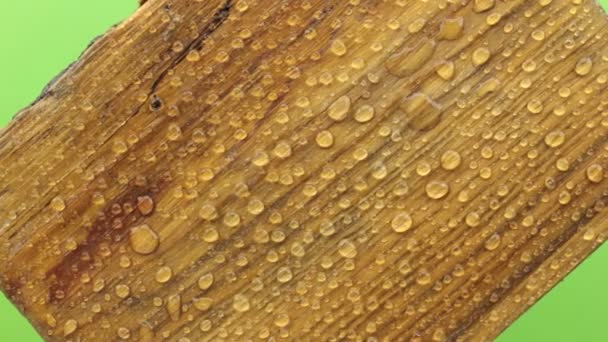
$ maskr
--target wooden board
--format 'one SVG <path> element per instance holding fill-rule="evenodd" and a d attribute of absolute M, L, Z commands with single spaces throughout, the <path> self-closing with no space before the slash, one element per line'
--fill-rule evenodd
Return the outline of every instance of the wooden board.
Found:
<path fill-rule="evenodd" d="M 93 43 L 76 63 L 54 81 L 0 133 L 0 286 L 47 341 L 221 341 L 278 340 L 309 341 L 490 341 L 602 243 L 607 237 L 608 165 L 608 20 L 597 4 L 582 0 L 422 1 L 408 0 L 292 1 L 270 0 L 156 0 L 146 2 L 133 16 Z"/>

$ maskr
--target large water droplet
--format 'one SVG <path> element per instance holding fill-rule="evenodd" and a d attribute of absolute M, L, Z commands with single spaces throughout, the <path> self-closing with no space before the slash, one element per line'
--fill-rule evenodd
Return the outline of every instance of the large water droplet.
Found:
<path fill-rule="evenodd" d="M 135 252 L 139 254 L 146 255 L 154 253 L 157 249 L 159 245 L 159 238 L 155 231 L 153 231 L 147 224 L 142 224 L 142 225 L 134 227 L 130 230 L 130 243 L 132 248 Z"/>

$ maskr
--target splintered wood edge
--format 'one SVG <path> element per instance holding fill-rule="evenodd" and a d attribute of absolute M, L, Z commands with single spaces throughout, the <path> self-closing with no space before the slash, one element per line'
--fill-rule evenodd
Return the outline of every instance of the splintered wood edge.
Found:
<path fill-rule="evenodd" d="M 593 1 L 504 1 L 483 9 L 485 1 L 467 1 L 457 4 L 362 1 L 308 1 L 299 6 L 268 1 L 216 1 L 196 2 L 148 1 L 133 16 L 94 42 L 77 62 L 50 84 L 35 103 L 20 113 L 0 134 L 0 198 L 0 286 L 46 340 L 139 338 L 186 337 L 196 340 L 221 337 L 226 326 L 230 338 L 289 332 L 291 338 L 314 339 L 318 325 L 323 337 L 343 338 L 345 334 L 426 340 L 491 340 L 599 246 L 606 238 L 606 135 L 607 21 L 604 13 Z M 198 216 L 188 223 L 194 204 L 172 194 L 178 181 L 187 182 L 183 173 L 171 174 L 170 163 L 219 168 L 212 184 L 228 184 L 251 176 L 251 191 L 268 193 L 266 211 L 280 209 L 280 203 L 301 200 L 305 209 L 314 209 L 316 201 L 331 209 L 323 214 L 333 220 L 329 186 L 306 200 L 292 191 L 305 185 L 297 179 L 278 205 L 272 195 L 282 191 L 239 163 L 226 170 L 222 158 L 184 149 L 176 144 L 201 124 L 217 128 L 216 136 L 227 138 L 225 150 L 250 157 L 258 146 L 270 154 L 270 167 L 305 167 L 313 172 L 334 163 L 340 154 L 324 155 L 314 141 L 328 151 L 350 152 L 359 145 L 370 149 L 367 165 L 377 165 L 386 151 L 386 169 L 376 174 L 357 164 L 339 171 L 351 178 L 373 175 L 367 182 L 369 189 L 390 189 L 399 170 L 411 172 L 408 198 L 401 200 L 416 229 L 408 229 L 405 238 L 390 231 L 395 207 L 376 213 L 356 212 L 362 222 L 387 229 L 367 236 L 374 244 L 347 239 L 367 227 L 341 224 L 337 237 L 318 237 L 307 246 L 306 262 L 284 256 L 295 280 L 276 285 L 276 267 L 254 259 L 239 273 L 249 280 L 260 271 L 267 285 L 255 293 L 243 279 L 224 280 L 235 265 L 212 266 L 202 255 L 222 249 L 233 263 L 241 251 L 229 242 L 249 241 L 248 231 L 239 229 L 218 242 L 195 245 L 192 225 L 205 224 Z M 307 322 L 308 308 L 273 298 L 272 287 L 290 292 L 323 255 L 336 255 L 331 268 L 340 293 L 331 292 L 322 316 Z M 326 77 L 325 72 L 339 69 L 353 54 L 365 57 L 366 65 L 355 67 L 349 76 L 366 84 L 339 83 L 337 72 L 325 88 L 305 86 L 306 76 Z M 197 312 L 190 303 L 199 297 L 196 280 L 208 270 L 221 275 L 206 295 L 219 297 L 210 311 Z M 449 192 L 433 202 L 425 176 L 416 177 L 414 161 L 433 160 L 431 180 L 444 180 L 451 186 Z M 242 124 L 252 141 L 236 141 L 226 118 L 248 114 L 248 105 L 264 114 L 252 127 Z M 308 138 L 309 144 L 285 150 L 255 131 L 258 127 Z M 273 96 L 263 81 L 264 72 L 272 73 L 272 57 L 299 68 L 285 79 L 267 80 L 279 84 Z M 347 120 L 309 119 L 326 113 L 338 94 L 352 97 Z M 128 234 L 143 224 L 151 226 L 160 237 L 160 246 L 129 244 Z M 440 40 L 438 29 L 446 18 L 463 17 L 466 31 L 453 41 Z M 244 202 L 232 198 L 216 208 L 222 214 L 237 212 L 252 232 L 260 222 L 246 215 Z M 172 281 L 161 285 L 154 283 L 159 263 L 133 253 L 139 249 L 173 267 Z M 437 162 L 445 149 L 461 150 L 463 160 L 457 171 L 445 170 Z M 365 136 L 382 127 L 381 122 L 402 133 L 391 142 Z M 245 27 L 253 34 L 238 38 L 247 45 L 226 64 L 220 51 L 228 52 Z M 265 94 L 256 104 L 248 93 L 234 101 L 230 90 L 236 85 Z M 268 300 L 278 308 L 270 315 L 259 306 L 244 311 L 241 292 L 248 292 L 247 307 Z M 349 267 L 353 253 L 367 269 L 351 277 L 341 269 Z M 376 309 L 359 312 L 358 296 L 378 300 Z M 144 214 L 137 206 L 138 197 L 152 199 L 154 214 Z M 354 202 L 373 199 L 376 191 L 364 189 L 348 198 Z M 449 77 L 434 64 L 453 61 L 457 75 Z M 483 189 L 458 202 L 467 181 Z M 469 175 L 485 171 L 483 164 L 495 172 L 484 182 Z M 481 145 L 492 147 L 491 164 L 479 157 Z M 284 220 L 303 216 L 296 208 L 284 208 Z M 321 127 L 333 130 L 332 144 L 317 134 Z M 590 70 L 574 71 L 585 57 L 594 62 Z M 362 103 L 375 107 L 375 114 L 355 113 Z M 290 104 L 290 121 L 285 121 L 279 103 Z M 338 247 L 344 241 L 362 244 L 354 251 Z M 408 119 L 402 122 L 387 112 L 396 108 Z M 451 114 L 431 120 L 437 106 Z M 287 239 L 301 239 L 302 228 L 287 233 Z M 507 127 L 518 136 L 507 146 Z M 503 198 L 492 197 L 503 185 L 508 188 Z M 172 104 L 181 111 L 178 116 L 166 115 Z M 391 144 L 410 140 L 413 145 L 393 148 Z M 403 271 L 402 258 L 411 260 L 410 271 Z M 121 257 L 128 257 L 131 267 L 123 270 Z M 387 43 L 366 51 L 365 43 Z M 315 28 L 316 37 L 310 38 L 304 28 Z M 93 290 L 98 279 L 106 280 L 100 290 Z M 445 256 L 447 249 L 457 247 L 458 254 Z M 277 19 L 259 26 L 265 15 Z M 533 38 L 536 23 L 545 29 Z M 497 127 L 492 136 L 484 136 L 488 127 Z M 567 113 L 555 114 L 563 101 Z M 135 140 L 128 135 L 127 129 L 140 133 Z M 344 330 L 333 321 L 346 323 L 351 330 Z M 202 198 L 209 189 L 198 186 Z M 432 241 L 427 250 L 418 243 Z M 394 282 L 401 270 L 403 283 Z M 369 18 L 362 26 L 355 18 Z M 157 161 L 141 161 L 152 154 Z M 472 161 L 480 167 L 464 169 Z M 268 117 L 281 122 L 280 130 Z M 559 167 L 560 157 L 570 163 Z M 525 64 L 530 55 L 536 65 Z M 343 281 L 356 285 L 340 288 Z M 411 108 L 426 115 L 416 117 Z M 387 260 L 373 262 L 380 254 Z"/>

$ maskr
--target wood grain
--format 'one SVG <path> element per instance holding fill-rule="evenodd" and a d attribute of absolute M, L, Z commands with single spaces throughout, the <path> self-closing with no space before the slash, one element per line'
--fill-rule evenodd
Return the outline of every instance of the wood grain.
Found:
<path fill-rule="evenodd" d="M 238 341 L 261 340 L 324 341 L 490 341 L 606 239 L 608 190 L 605 175 L 608 164 L 608 20 L 596 3 L 582 0 L 302 1 L 260 0 L 156 0 L 146 2 L 133 16 L 94 42 L 74 65 L 52 82 L 34 104 L 20 112 L 0 134 L 0 287 L 47 341 Z"/>

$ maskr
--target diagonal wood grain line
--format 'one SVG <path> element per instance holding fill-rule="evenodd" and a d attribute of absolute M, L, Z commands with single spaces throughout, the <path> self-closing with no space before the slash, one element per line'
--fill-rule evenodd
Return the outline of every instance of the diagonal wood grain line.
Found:
<path fill-rule="evenodd" d="M 135 15 L 96 40 L 72 66 L 50 83 L 36 102 L 18 114 L 0 136 L 0 287 L 47 341 L 239 341 L 262 340 L 311 341 L 490 341 L 604 242 L 608 232 L 606 170 L 608 166 L 608 20 L 597 4 L 589 0 L 336 1 L 224 0 L 144 0 Z"/>

